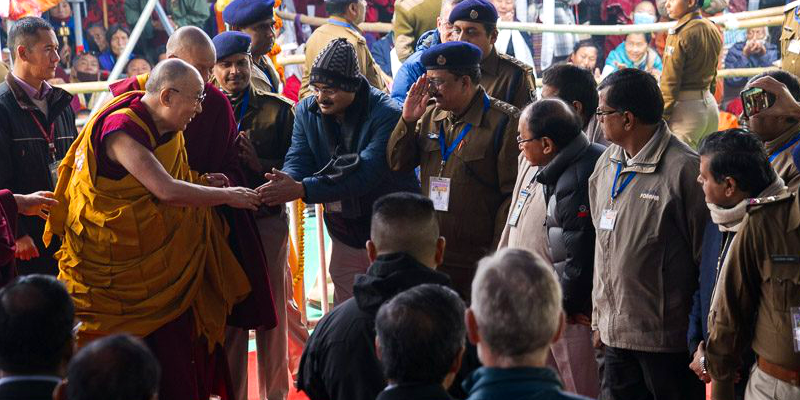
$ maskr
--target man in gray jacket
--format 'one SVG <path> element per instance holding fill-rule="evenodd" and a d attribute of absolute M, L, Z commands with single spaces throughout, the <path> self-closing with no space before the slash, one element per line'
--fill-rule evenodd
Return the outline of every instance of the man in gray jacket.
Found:
<path fill-rule="evenodd" d="M 599 86 L 599 105 L 596 113 L 606 137 L 612 144 L 600 158 L 589 181 L 589 197 L 596 234 L 592 324 L 605 347 L 605 379 L 614 399 L 645 398 L 674 399 L 701 399 L 704 387 L 687 366 L 691 360 L 685 340 L 693 293 L 697 286 L 703 232 L 708 216 L 703 193 L 696 181 L 699 171 L 699 156 L 674 136 L 662 118 L 663 99 L 655 79 L 644 71 L 625 69 L 610 75 Z"/>

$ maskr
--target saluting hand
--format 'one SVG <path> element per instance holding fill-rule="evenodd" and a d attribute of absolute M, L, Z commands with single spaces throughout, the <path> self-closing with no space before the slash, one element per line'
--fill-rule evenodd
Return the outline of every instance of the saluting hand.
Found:
<path fill-rule="evenodd" d="M 403 108 L 402 117 L 405 122 L 410 123 L 416 122 L 424 113 L 427 107 L 427 103 L 430 97 L 428 90 L 428 80 L 426 75 L 422 75 L 410 88 L 404 103 Z"/>

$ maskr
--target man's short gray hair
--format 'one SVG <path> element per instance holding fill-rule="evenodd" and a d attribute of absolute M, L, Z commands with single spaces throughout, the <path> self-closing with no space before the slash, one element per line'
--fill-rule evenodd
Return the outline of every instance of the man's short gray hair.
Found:
<path fill-rule="evenodd" d="M 161 90 L 179 85 L 178 83 L 190 78 L 194 73 L 201 82 L 202 80 L 198 71 L 191 65 L 182 60 L 175 58 L 164 60 L 157 64 L 151 72 L 145 85 L 146 92 L 150 94 L 158 94 Z"/>
<path fill-rule="evenodd" d="M 483 340 L 495 355 L 516 360 L 523 358 L 547 347 L 559 328 L 562 309 L 562 296 L 560 286 L 552 268 L 526 250 L 505 248 L 481 260 L 472 284 L 472 301 L 471 308 L 475 316 L 480 334 Z"/>

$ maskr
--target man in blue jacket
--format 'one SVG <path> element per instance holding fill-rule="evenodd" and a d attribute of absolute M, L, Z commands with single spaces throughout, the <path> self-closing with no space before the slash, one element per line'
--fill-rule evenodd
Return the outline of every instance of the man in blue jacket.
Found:
<path fill-rule="evenodd" d="M 421 61 L 422 53 L 430 47 L 438 44 L 448 42 L 453 30 L 453 25 L 449 23 L 449 18 L 452 8 L 462 0 L 443 0 L 439 17 L 437 19 L 437 29 L 426 32 L 421 36 L 417 42 L 415 53 L 408 57 L 394 76 L 391 95 L 392 99 L 396 101 L 398 105 L 402 106 L 411 87 L 417 80 L 421 76 L 425 74 L 426 70 Z"/>
<path fill-rule="evenodd" d="M 342 38 L 330 42 L 316 59 L 310 72 L 310 87 L 314 95 L 303 100 L 297 105 L 291 144 L 281 172 L 276 169 L 264 176 L 270 181 L 258 189 L 263 202 L 269 205 L 276 205 L 302 198 L 307 203 L 325 203 L 324 218 L 332 239 L 332 253 L 329 267 L 334 286 L 334 303 L 338 305 L 352 296 L 355 275 L 365 273 L 370 264 L 364 245 L 370 236 L 371 207 L 376 199 L 385 194 L 401 191 L 419 192 L 419 185 L 413 172 L 390 172 L 386 159 L 386 148 L 391 133 L 400 118 L 401 110 L 387 95 L 370 86 L 360 72 L 354 47 Z"/>

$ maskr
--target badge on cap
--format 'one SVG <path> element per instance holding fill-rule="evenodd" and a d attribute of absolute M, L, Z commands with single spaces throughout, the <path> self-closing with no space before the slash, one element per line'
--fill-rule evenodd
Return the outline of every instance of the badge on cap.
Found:
<path fill-rule="evenodd" d="M 447 61 L 445 57 L 443 55 L 439 55 L 436 60 L 436 61 L 438 65 L 443 66 L 445 65 Z"/>
<path fill-rule="evenodd" d="M 470 12 L 470 18 L 473 19 L 477 19 L 479 15 L 477 11 L 478 10 L 472 9 Z"/>

